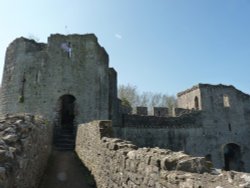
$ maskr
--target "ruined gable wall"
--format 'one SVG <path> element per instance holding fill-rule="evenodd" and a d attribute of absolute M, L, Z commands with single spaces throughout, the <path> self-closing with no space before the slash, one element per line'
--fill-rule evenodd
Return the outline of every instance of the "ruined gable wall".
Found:
<path fill-rule="evenodd" d="M 245 169 L 250 172 L 250 165 L 248 161 L 250 154 L 250 147 L 249 149 L 250 142 L 249 138 L 250 134 L 249 130 L 250 124 L 247 114 L 246 116 L 247 110 L 246 104 L 249 104 L 249 96 L 236 89 L 232 86 L 217 85 L 215 86 L 208 85 L 204 85 L 200 88 L 201 90 L 203 108 L 205 112 L 203 118 L 204 134 L 208 141 L 215 149 L 210 150 L 216 150 L 219 152 L 214 152 L 213 157 L 215 163 L 217 164 L 221 163 L 224 164 L 224 158 L 223 147 L 229 143 L 233 143 L 239 145 L 241 148 L 242 161 L 245 163 Z M 224 106 L 224 96 L 228 97 L 229 106 Z"/>
<path fill-rule="evenodd" d="M 194 139 L 198 142 L 202 142 L 201 146 L 201 150 L 203 150 L 202 147 L 206 148 L 207 154 L 211 155 L 212 160 L 216 167 L 220 167 L 221 168 L 225 166 L 224 151 L 225 153 L 224 146 L 231 143 L 238 145 L 241 150 L 241 159 L 244 163 L 244 168 L 248 171 L 250 171 L 250 165 L 248 159 L 250 156 L 250 149 L 249 147 L 250 143 L 249 139 L 250 134 L 249 130 L 250 122 L 248 106 L 249 102 L 250 96 L 236 89 L 232 86 L 218 85 L 200 84 L 196 86 L 178 94 L 178 99 L 182 107 L 189 106 L 191 96 L 191 101 L 194 101 L 195 96 L 195 92 L 200 91 L 200 103 L 202 111 L 201 121 L 202 127 L 202 133 L 203 137 L 202 139 L 194 135 Z"/>
<path fill-rule="evenodd" d="M 177 94 L 177 104 L 178 108 L 189 109 L 195 109 L 195 97 L 199 98 L 198 99 L 198 104 L 200 111 L 202 108 L 201 94 L 199 89 L 199 85 L 197 85 L 192 88 L 185 91 L 181 92 Z"/>

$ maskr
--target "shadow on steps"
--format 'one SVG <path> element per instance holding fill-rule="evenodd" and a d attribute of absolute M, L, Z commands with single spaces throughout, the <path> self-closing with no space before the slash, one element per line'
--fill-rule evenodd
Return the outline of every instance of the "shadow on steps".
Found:
<path fill-rule="evenodd" d="M 52 153 L 48 163 L 47 168 L 41 181 L 39 188 L 96 188 L 95 181 L 93 177 L 90 172 L 82 163 L 74 151 L 57 151 L 53 150 Z"/>

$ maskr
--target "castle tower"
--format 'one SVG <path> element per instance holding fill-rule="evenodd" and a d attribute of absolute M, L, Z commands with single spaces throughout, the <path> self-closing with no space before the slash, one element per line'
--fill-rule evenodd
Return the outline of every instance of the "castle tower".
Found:
<path fill-rule="evenodd" d="M 114 111 L 112 108 L 116 105 L 116 74 L 114 69 L 109 68 L 109 58 L 104 48 L 99 45 L 96 36 L 92 34 L 82 35 L 62 35 L 57 34 L 49 36 L 47 45 L 23 38 L 19 38 L 14 41 L 8 46 L 6 54 L 0 101 L 0 114 L 27 113 L 40 114 L 55 122 L 76 124 L 90 121 L 96 119 L 109 119 Z"/>
<path fill-rule="evenodd" d="M 248 172 L 250 168 L 250 164 L 245 162 L 250 158 L 249 146 L 250 142 L 249 137 L 250 133 L 249 129 L 250 125 L 250 96 L 238 90 L 232 86 L 228 86 L 220 84 L 219 85 L 199 84 L 189 89 L 178 94 L 178 107 L 188 109 L 194 109 L 199 110 L 202 114 L 201 118 L 202 132 L 199 136 L 199 144 L 205 146 L 200 151 L 209 158 L 213 159 L 213 163 L 217 166 L 222 167 L 227 170 L 241 170 L 246 169 Z"/>

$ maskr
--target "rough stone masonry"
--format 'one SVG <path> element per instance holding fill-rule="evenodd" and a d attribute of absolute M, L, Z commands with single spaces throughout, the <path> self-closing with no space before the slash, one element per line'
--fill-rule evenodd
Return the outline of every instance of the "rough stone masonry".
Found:
<path fill-rule="evenodd" d="M 192 157 L 182 152 L 174 152 L 170 150 L 157 148 L 139 148 L 131 143 L 131 142 L 112 137 L 112 127 L 110 121 L 94 121 L 86 124 L 79 125 L 76 143 L 76 152 L 82 161 L 91 171 L 95 178 L 98 188 L 115 188 L 119 187 L 128 188 L 146 187 L 159 188 L 234 188 L 242 187 L 246 188 L 250 187 L 250 174 L 231 171 L 213 170 L 211 162 L 206 161 L 204 157 Z"/>
<path fill-rule="evenodd" d="M 172 114 L 168 109 L 158 107 L 155 116 L 148 116 L 143 107 L 144 112 L 136 115 L 123 112 L 121 103 L 117 97 L 117 75 L 115 70 L 109 67 L 109 58 L 104 48 L 100 46 L 95 35 L 91 34 L 81 35 L 76 34 L 68 35 L 53 34 L 48 39 L 47 44 L 33 41 L 22 37 L 15 40 L 7 47 L 0 97 L 0 114 L 6 118 L 1 121 L 1 155 L 0 171 L 2 185 L 7 187 L 17 183 L 21 187 L 35 187 L 43 170 L 40 166 L 45 164 L 52 144 L 52 135 L 56 135 L 64 129 L 68 129 L 77 134 L 76 149 L 82 160 L 92 172 L 95 177 L 99 187 L 105 185 L 109 187 L 199 187 L 212 185 L 228 187 L 249 187 L 249 175 L 230 171 L 230 170 L 250 172 L 250 128 L 250 96 L 238 90 L 232 86 L 220 85 L 199 84 L 185 91 L 178 93 L 178 106 Z M 218 177 L 211 174 L 208 164 L 212 164 L 217 168 L 223 168 L 227 173 L 219 173 Z M 90 123 L 95 120 L 112 120 L 113 127 L 106 128 L 105 121 Z M 108 136 L 104 136 L 111 128 L 115 138 Z M 35 118 L 41 116 L 46 120 L 37 122 Z M 28 113 L 33 115 L 20 117 L 16 114 L 24 114 Z M 107 179 L 104 174 L 109 174 L 112 179 Z M 31 166 L 35 171 L 26 169 Z M 37 148 L 41 145 L 47 148 Z M 132 141 L 135 145 L 124 140 Z M 153 147 L 162 147 L 157 150 Z M 45 122 L 50 122 L 47 127 Z M 32 176 L 32 181 L 28 180 Z"/>
<path fill-rule="evenodd" d="M 16 114 L 18 115 L 1 117 L 0 122 L 0 188 L 12 188 L 16 187 L 21 188 L 28 188 L 37 187 L 40 181 L 46 167 L 47 163 L 52 147 L 51 143 L 52 135 L 52 124 L 46 120 L 40 117 L 26 114 Z"/>

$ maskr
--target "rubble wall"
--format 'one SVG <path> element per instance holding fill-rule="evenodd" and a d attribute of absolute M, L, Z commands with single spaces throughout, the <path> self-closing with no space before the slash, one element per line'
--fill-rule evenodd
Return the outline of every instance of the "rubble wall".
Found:
<path fill-rule="evenodd" d="M 139 148 L 128 141 L 126 141 L 116 138 L 112 138 L 112 129 L 110 121 L 94 121 L 89 123 L 79 125 L 77 133 L 76 146 L 76 151 L 79 157 L 82 161 L 89 169 L 94 176 L 98 188 L 103 187 L 171 187 L 175 187 L 175 185 L 171 185 L 167 178 L 168 171 L 180 171 L 196 173 L 210 172 L 211 163 L 207 162 L 203 157 L 192 157 L 181 152 L 175 152 L 166 149 L 152 148 Z"/>
<path fill-rule="evenodd" d="M 13 116 L 9 116 L 1 117 L 0 122 L 0 187 L 7 188 L 11 188 L 15 187 L 22 188 L 27 188 L 38 187 L 41 178 L 46 167 L 47 163 L 51 150 L 52 131 L 52 127 L 50 123 L 38 116 L 24 115 L 17 115 Z"/>

